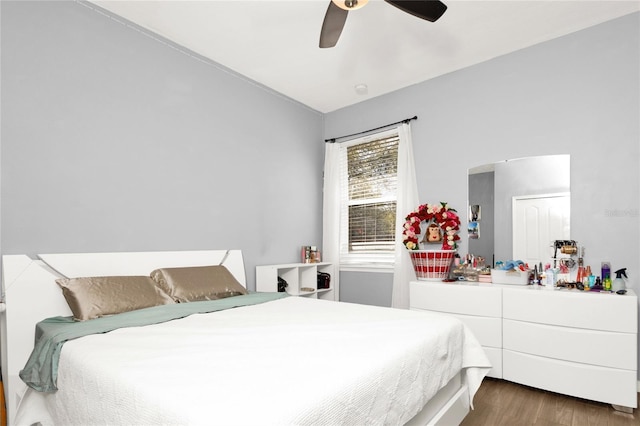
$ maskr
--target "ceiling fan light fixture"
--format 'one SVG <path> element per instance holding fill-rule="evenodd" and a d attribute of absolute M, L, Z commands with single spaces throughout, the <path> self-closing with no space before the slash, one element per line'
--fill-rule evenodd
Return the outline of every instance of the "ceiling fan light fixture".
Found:
<path fill-rule="evenodd" d="M 332 0 L 333 3 L 340 8 L 344 10 L 356 10 L 366 5 L 367 4 L 369 0 Z"/>

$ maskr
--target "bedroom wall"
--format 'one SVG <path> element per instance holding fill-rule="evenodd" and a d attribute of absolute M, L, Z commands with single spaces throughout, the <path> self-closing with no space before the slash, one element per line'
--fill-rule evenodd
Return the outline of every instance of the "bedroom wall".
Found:
<path fill-rule="evenodd" d="M 321 241 L 321 188 L 323 153 L 321 114 L 212 63 L 84 4 L 72 1 L 19 2 L 1 1 L 2 100 L 1 126 L 1 254 L 61 252 L 171 250 L 237 248 L 244 252 L 249 289 L 254 289 L 255 265 L 296 261 L 302 244 L 319 245 Z"/>
<path fill-rule="evenodd" d="M 494 180 L 495 171 L 469 175 L 468 185 L 469 201 L 468 205 L 479 205 L 481 209 L 479 231 L 480 238 L 467 240 L 466 251 L 485 258 L 485 263 L 493 267 L 495 250 L 494 230 L 495 224 L 495 212 L 494 203 L 495 199 Z"/>
<path fill-rule="evenodd" d="M 599 267 L 601 261 L 610 260 L 614 269 L 628 267 L 629 285 L 640 294 L 640 178 L 638 166 L 640 159 L 640 14 L 636 13 L 412 86 L 325 115 L 325 138 L 350 134 L 417 115 L 419 119 L 412 122 L 412 128 L 420 201 L 429 203 L 445 201 L 462 212 L 467 207 L 467 168 L 502 160 L 536 155 L 571 154 L 571 237 L 586 247 L 585 263 Z M 392 275 L 387 273 L 387 287 L 367 287 L 362 274 L 343 272 L 341 276 L 341 292 L 348 292 L 351 286 L 369 294 L 381 291 L 380 298 L 390 294 Z M 460 252 L 466 254 L 468 247 L 464 229 Z M 376 295 L 366 294 L 362 299 L 379 299 Z M 435 155 L 440 161 L 425 161 Z"/>

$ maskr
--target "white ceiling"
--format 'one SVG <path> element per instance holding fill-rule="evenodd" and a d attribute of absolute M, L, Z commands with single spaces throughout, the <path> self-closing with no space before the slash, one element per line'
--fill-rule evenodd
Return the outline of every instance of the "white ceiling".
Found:
<path fill-rule="evenodd" d="M 432 23 L 416 18 L 380 0 L 372 0 L 362 9 L 350 12 L 337 47 L 322 50 L 318 46 L 320 31 L 329 0 L 190 1 L 186 0 L 160 1 L 90 0 L 95 4 L 270 88 L 321 112 L 328 112 L 411 85 L 606 21 L 640 10 L 640 1 L 589 0 L 585 1 L 475 1 L 443 0 L 449 8 L 439 21 Z M 359 84 L 367 84 L 367 94 L 358 94 L 353 88 Z"/>

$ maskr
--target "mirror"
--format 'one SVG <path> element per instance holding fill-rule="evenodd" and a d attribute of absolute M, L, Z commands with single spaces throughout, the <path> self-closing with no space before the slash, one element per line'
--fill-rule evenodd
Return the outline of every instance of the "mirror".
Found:
<path fill-rule="evenodd" d="M 570 240 L 570 155 L 550 155 L 509 160 L 483 165 L 468 170 L 468 241 L 469 252 L 477 257 L 484 257 L 486 264 L 494 267 L 496 261 L 518 259 L 533 265 L 549 263 L 553 254 L 553 240 Z"/>

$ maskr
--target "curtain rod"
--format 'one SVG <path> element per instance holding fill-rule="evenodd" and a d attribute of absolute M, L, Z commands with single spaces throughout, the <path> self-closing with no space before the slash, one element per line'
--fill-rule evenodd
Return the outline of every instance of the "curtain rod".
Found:
<path fill-rule="evenodd" d="M 416 116 L 409 118 L 382 126 L 364 131 L 352 134 L 329 139 L 325 139 L 325 142 L 331 143 L 335 143 L 337 139 L 342 139 L 360 135 L 364 134 L 389 127 L 399 124 L 404 123 L 408 123 L 413 120 L 417 120 L 419 118 Z"/>

